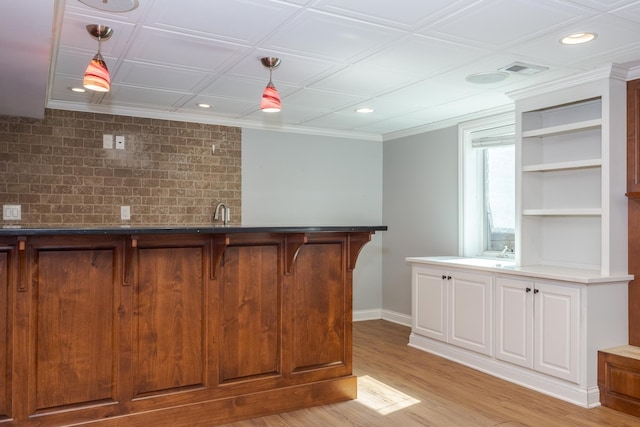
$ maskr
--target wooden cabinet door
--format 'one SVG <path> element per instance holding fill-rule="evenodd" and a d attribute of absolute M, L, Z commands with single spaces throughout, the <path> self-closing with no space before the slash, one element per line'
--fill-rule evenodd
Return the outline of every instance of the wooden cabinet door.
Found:
<path fill-rule="evenodd" d="M 413 332 L 431 338 L 446 342 L 447 338 L 448 294 L 447 290 L 448 286 L 447 274 L 443 271 L 416 266 L 414 266 L 412 272 L 412 299 L 413 303 L 412 324 Z"/>
<path fill-rule="evenodd" d="M 636 254 L 640 253 L 640 79 L 627 82 L 627 192 L 629 196 L 628 207 L 628 272 L 636 277 L 629 283 L 628 313 L 629 317 L 629 345 L 640 346 L 640 257 Z"/>
<path fill-rule="evenodd" d="M 533 365 L 533 296 L 534 282 L 498 277 L 495 282 L 496 301 L 495 306 L 495 358 L 532 369 Z"/>
<path fill-rule="evenodd" d="M 287 339 L 285 346 L 292 357 L 291 370 L 296 373 L 308 372 L 320 375 L 329 375 L 331 371 L 338 370 L 351 373 L 351 312 L 352 308 L 351 293 L 351 278 L 346 269 L 346 238 L 339 237 L 335 239 L 311 241 L 301 247 L 298 253 L 287 296 L 291 305 L 291 340 Z"/>
<path fill-rule="evenodd" d="M 134 286 L 134 354 L 132 366 L 135 373 L 133 392 L 135 397 L 163 394 L 168 395 L 181 391 L 205 387 L 208 382 L 205 361 L 208 353 L 206 321 L 207 282 L 205 269 L 206 251 L 206 240 L 184 243 L 179 240 L 149 238 L 138 241 L 139 253 L 136 268 L 138 279 Z"/>
<path fill-rule="evenodd" d="M 534 368 L 538 371 L 569 381 L 578 383 L 579 328 L 580 319 L 579 314 L 579 305 L 580 289 L 566 287 L 550 284 L 536 282 L 535 286 L 534 305 L 535 332 L 534 347 L 535 351 L 534 360 Z"/>
<path fill-rule="evenodd" d="M 449 287 L 449 325 L 448 342 L 455 345 L 487 355 L 492 355 L 492 328 L 493 294 L 492 277 L 488 275 L 457 272 L 452 272 Z"/>
<path fill-rule="evenodd" d="M 640 79 L 627 82 L 627 192 L 634 195 L 636 197 L 640 197 Z"/>
<path fill-rule="evenodd" d="M 10 308 L 11 304 L 10 299 L 11 292 L 10 271 L 11 247 L 0 244 L 0 422 L 4 418 L 10 418 L 12 413 L 10 396 L 12 391 L 10 370 L 10 343 L 12 334 L 11 331 L 12 320 L 10 314 Z"/>
<path fill-rule="evenodd" d="M 219 362 L 220 382 L 225 383 L 242 380 L 246 383 L 252 380 L 258 380 L 281 375 L 281 344 L 280 340 L 282 304 L 282 289 L 278 265 L 278 244 L 262 244 L 227 247 L 224 257 L 224 271 L 220 286 L 220 308 L 222 319 L 220 338 L 221 344 Z"/>
<path fill-rule="evenodd" d="M 37 415 L 40 419 L 50 418 L 52 424 L 60 422 L 66 416 L 78 416 L 77 411 L 86 411 L 86 414 L 106 416 L 117 414 L 119 402 L 120 334 L 118 312 L 120 301 L 122 245 L 120 239 L 89 237 L 73 239 L 69 238 L 63 243 L 55 238 L 34 238 L 28 245 L 30 263 L 28 290 L 31 294 L 29 332 L 30 337 L 28 379 L 28 396 L 19 396 L 27 401 L 27 411 L 29 416 Z"/>

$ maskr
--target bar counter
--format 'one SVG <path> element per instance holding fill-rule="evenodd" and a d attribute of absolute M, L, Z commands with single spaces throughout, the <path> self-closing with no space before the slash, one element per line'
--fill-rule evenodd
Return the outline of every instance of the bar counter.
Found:
<path fill-rule="evenodd" d="M 128 227 L 80 228 L 0 228 L 0 319 L 7 319 L 6 327 L 0 325 L 0 426 L 58 426 L 79 424 L 95 426 L 204 426 L 356 398 L 356 379 L 352 374 L 352 274 L 359 252 L 376 231 L 385 231 L 387 226 L 166 227 Z"/>

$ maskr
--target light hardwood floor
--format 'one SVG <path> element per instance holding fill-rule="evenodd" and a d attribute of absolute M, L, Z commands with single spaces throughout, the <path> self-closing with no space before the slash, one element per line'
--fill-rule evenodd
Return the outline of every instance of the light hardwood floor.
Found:
<path fill-rule="evenodd" d="M 408 347 L 409 328 L 381 320 L 354 323 L 354 373 L 359 377 L 358 400 L 322 406 L 227 424 L 226 427 L 351 426 L 398 426 L 402 427 L 421 426 L 604 426 L 640 426 L 639 418 L 605 408 L 584 409 L 493 377 L 433 355 Z"/>

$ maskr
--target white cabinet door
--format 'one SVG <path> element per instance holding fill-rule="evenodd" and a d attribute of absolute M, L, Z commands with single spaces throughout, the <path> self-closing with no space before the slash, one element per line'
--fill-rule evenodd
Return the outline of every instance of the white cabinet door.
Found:
<path fill-rule="evenodd" d="M 534 368 L 538 371 L 563 379 L 578 383 L 578 359 L 580 314 L 579 309 L 579 301 L 580 293 L 579 289 L 559 286 L 551 284 L 536 282 L 534 300 L 535 313 Z"/>
<path fill-rule="evenodd" d="M 413 267 L 412 272 L 412 299 L 413 303 L 412 324 L 413 332 L 428 337 L 447 342 L 447 309 L 448 305 L 447 292 L 447 274 L 439 270 L 420 267 Z"/>
<path fill-rule="evenodd" d="M 491 275 L 486 275 L 452 271 L 449 286 L 449 296 L 450 304 L 448 341 L 452 344 L 487 355 L 492 355 L 492 335 L 493 289 Z"/>
<path fill-rule="evenodd" d="M 533 295 L 534 283 L 530 281 L 517 280 L 501 277 L 497 277 L 495 281 L 496 302 L 495 319 L 496 330 L 495 335 L 495 358 L 532 369 L 533 369 Z"/>

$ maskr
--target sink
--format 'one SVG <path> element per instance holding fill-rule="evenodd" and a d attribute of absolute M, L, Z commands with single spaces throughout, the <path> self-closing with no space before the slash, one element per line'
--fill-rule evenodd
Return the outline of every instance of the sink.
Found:
<path fill-rule="evenodd" d="M 444 262 L 449 263 L 472 266 L 484 267 L 497 268 L 513 268 L 515 265 L 515 261 L 509 260 L 508 259 L 502 260 L 491 259 L 481 258 L 453 258 L 449 259 L 443 260 Z"/>

